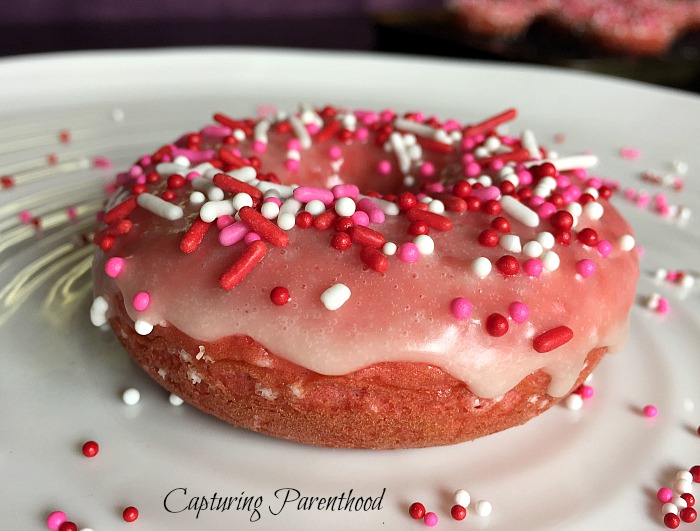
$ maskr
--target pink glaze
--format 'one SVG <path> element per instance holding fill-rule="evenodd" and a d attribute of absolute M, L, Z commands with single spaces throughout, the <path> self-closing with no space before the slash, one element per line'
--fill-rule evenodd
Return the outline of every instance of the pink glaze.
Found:
<path fill-rule="evenodd" d="M 523 271 L 507 278 L 496 269 L 482 279 L 472 272 L 471 263 L 481 255 L 495 264 L 503 254 L 503 249 L 478 246 L 477 237 L 493 218 L 484 212 L 447 212 L 434 219 L 451 221 L 451 230 L 430 229 L 435 252 L 422 255 L 407 230 L 411 222 L 405 214 L 387 216 L 382 224 L 372 223 L 365 211 L 354 212 L 353 221 L 380 232 L 386 240 L 399 246 L 395 255 L 387 257 L 390 266 L 381 274 L 362 263 L 357 243 L 341 253 L 330 245 L 333 229 L 289 228 L 289 246 L 268 245 L 266 255 L 233 290 L 222 290 L 218 281 L 224 268 L 239 256 L 245 246 L 242 241 L 223 247 L 215 224 L 208 230 L 198 248 L 190 254 L 179 251 L 180 240 L 198 215 L 200 207 L 188 202 L 191 184 L 186 183 L 172 203 L 181 207 L 185 215 L 171 222 L 139 207 L 128 216 L 134 227 L 107 252 L 98 249 L 95 262 L 95 292 L 114 304 L 120 294 L 128 302 L 139 292 L 147 291 L 151 297 L 150 306 L 141 312 L 128 305 L 129 316 L 152 324 L 173 325 L 199 341 L 213 341 L 229 335 L 249 335 L 272 353 L 321 374 L 345 374 L 373 364 L 385 362 L 418 362 L 437 366 L 466 383 L 480 397 L 499 397 L 539 368 L 551 375 L 549 394 L 560 397 L 570 392 L 589 351 L 598 347 L 619 348 L 627 335 L 626 320 L 633 300 L 638 267 L 638 254 L 613 245 L 604 261 L 597 250 L 578 244 L 554 246 L 562 265 L 555 270 L 542 269 L 543 261 L 516 254 Z M 378 176 L 377 163 L 388 156 L 370 133 L 368 141 L 343 143 L 343 160 L 332 160 L 327 151 L 338 141 L 335 137 L 303 150 L 295 168 L 286 169 L 285 155 L 289 134 L 276 137 L 272 127 L 267 151 L 258 155 L 265 172 L 273 172 L 285 185 L 297 184 L 312 188 L 310 197 L 323 197 L 330 205 L 336 198 L 331 190 L 335 185 L 354 184 L 361 192 L 399 193 L 404 177 L 394 163 L 390 175 Z M 606 241 L 615 242 L 633 230 L 605 199 L 600 202 L 606 207 L 602 218 L 585 224 Z M 491 313 L 505 314 L 513 301 L 522 301 L 530 315 L 500 338 L 487 333 L 483 325 Z M 425 154 L 447 186 L 461 179 L 462 152 L 456 148 L 451 154 Z M 533 339 L 545 331 L 564 325 L 574 331 L 572 340 L 544 354 L 533 350 Z M 321 293 L 337 283 L 346 284 L 353 296 L 339 309 L 329 312 L 320 301 Z M 544 220 L 536 227 L 527 227 L 511 217 L 511 232 L 527 243 L 549 227 Z M 269 295 L 273 288 L 283 284 L 295 297 L 282 307 L 271 303 Z M 124 256 L 127 263 L 116 279 L 103 274 L 107 258 Z M 599 270 L 589 278 L 577 277 L 575 264 L 588 260 Z M 469 301 L 472 311 L 452 307 L 457 293 Z M 237 145 L 244 157 L 254 154 L 251 138 Z M 202 149 L 216 148 L 222 140 L 205 136 Z M 155 194 L 166 187 L 164 178 L 150 187 Z M 477 147 L 484 137 L 476 135 L 472 140 Z"/>

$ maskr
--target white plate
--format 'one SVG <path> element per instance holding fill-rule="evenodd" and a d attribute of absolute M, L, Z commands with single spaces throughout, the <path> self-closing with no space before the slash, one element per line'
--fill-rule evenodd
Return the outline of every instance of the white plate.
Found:
<path fill-rule="evenodd" d="M 474 442 L 445 448 L 384 452 L 330 450 L 300 446 L 236 430 L 189 407 L 172 407 L 163 391 L 134 366 L 110 334 L 93 328 L 88 321 L 90 247 L 81 245 L 80 235 L 89 232 L 111 170 L 83 166 L 97 156 L 108 156 L 121 169 L 143 154 L 206 122 L 217 109 L 236 115 L 253 114 L 260 103 L 293 109 L 300 102 L 423 111 L 473 122 L 514 105 L 521 113 L 513 128 L 531 128 L 551 147 L 558 132 L 567 136 L 558 148 L 563 154 L 591 150 L 601 157 L 598 174 L 641 189 L 641 171 L 670 172 L 672 160 L 682 160 L 691 167 L 683 193 L 668 192 L 672 201 L 700 212 L 699 166 L 700 100 L 694 96 L 606 78 L 540 68 L 349 54 L 229 49 L 200 49 L 162 52 L 87 53 L 10 59 L 0 62 L 0 175 L 14 175 L 18 185 L 0 193 L 0 350 L 3 370 L 0 391 L 0 475 L 3 479 L 3 528 L 41 529 L 50 510 L 61 509 L 80 526 L 103 530 L 120 528 L 122 508 L 137 505 L 142 515 L 129 529 L 421 529 L 407 514 L 409 503 L 419 500 L 440 516 L 439 529 L 541 530 L 658 529 L 661 516 L 655 490 L 671 483 L 676 471 L 700 462 L 699 415 L 691 406 L 700 402 L 700 361 L 696 349 L 700 309 L 697 292 L 652 279 L 656 267 L 692 271 L 700 261 L 700 244 L 694 218 L 684 228 L 620 198 L 616 201 L 633 222 L 645 251 L 639 297 L 658 292 L 671 300 L 671 314 L 663 317 L 635 305 L 631 338 L 624 351 L 606 358 L 595 378 L 596 395 L 578 413 L 559 407 L 523 426 Z M 364 512 L 302 510 L 289 503 L 279 515 L 275 491 L 295 488 L 304 496 L 378 496 L 385 489 L 381 509 Z M 166 512 L 165 495 L 180 488 L 169 497 L 170 509 L 182 509 L 194 496 L 261 496 L 260 521 L 250 523 L 251 510 Z M 471 511 L 465 523 L 449 518 L 453 490 L 460 488 L 493 504 L 493 515 L 482 518 Z M 121 403 L 121 392 L 131 385 L 141 390 L 141 402 L 132 408 Z M 102 450 L 94 460 L 83 457 L 79 447 L 89 438 L 99 442 Z M 24 210 L 42 219 L 42 232 L 18 221 Z M 627 146 L 641 150 L 639 161 L 622 160 L 618 149 Z M 639 409 L 653 403 L 661 411 L 656 419 L 643 418 Z M 57 133 L 65 129 L 73 135 L 71 143 L 60 144 Z M 56 153 L 59 164 L 50 167 L 45 157 Z M 77 207 L 77 221 L 67 219 L 70 206 Z"/>

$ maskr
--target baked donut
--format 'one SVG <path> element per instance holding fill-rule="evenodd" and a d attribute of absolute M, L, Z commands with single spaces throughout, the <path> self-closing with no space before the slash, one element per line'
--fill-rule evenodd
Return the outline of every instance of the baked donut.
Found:
<path fill-rule="evenodd" d="M 95 235 L 93 324 L 109 323 L 131 356 L 161 385 L 202 410 L 239 427 L 312 445 L 384 449 L 452 444 L 480 437 L 529 421 L 577 388 L 606 353 L 624 343 L 639 270 L 631 227 L 608 201 L 614 186 L 586 173 L 596 160 L 592 154 L 553 158 L 527 129 L 519 137 L 498 134 L 497 127 L 517 117 L 512 109 L 472 125 L 415 114 L 303 107 L 297 112 L 239 121 L 218 113 L 209 125 L 147 155 L 115 179 L 116 192 L 105 209 L 104 226 Z"/>

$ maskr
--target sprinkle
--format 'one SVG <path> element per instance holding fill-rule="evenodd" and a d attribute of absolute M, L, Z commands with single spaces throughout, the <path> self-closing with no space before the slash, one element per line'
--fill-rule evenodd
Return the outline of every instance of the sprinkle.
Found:
<path fill-rule="evenodd" d="M 572 393 L 567 396 L 565 400 L 565 405 L 569 410 L 574 411 L 579 411 L 583 406 L 583 399 L 580 395 L 576 393 Z"/>
<path fill-rule="evenodd" d="M 673 497 L 673 493 L 671 489 L 667 487 L 661 487 L 657 492 L 657 498 L 660 502 L 665 503 L 667 503 L 671 501 Z"/>
<path fill-rule="evenodd" d="M 331 190 L 307 186 L 300 186 L 294 189 L 293 195 L 295 199 L 303 203 L 307 203 L 313 200 L 319 200 L 326 206 L 331 204 L 335 198 L 333 193 Z"/>
<path fill-rule="evenodd" d="M 149 307 L 150 303 L 150 296 L 147 292 L 143 291 L 137 293 L 134 297 L 132 302 L 134 308 L 138 311 L 145 311 Z"/>
<path fill-rule="evenodd" d="M 485 500 L 480 500 L 476 502 L 474 509 L 477 515 L 482 516 L 489 516 L 492 512 L 492 504 Z"/>
<path fill-rule="evenodd" d="M 149 193 L 143 193 L 138 195 L 136 200 L 138 205 L 158 216 L 166 219 L 172 221 L 182 218 L 184 215 L 182 208 L 166 201 L 159 197 Z"/>
<path fill-rule="evenodd" d="M 239 211 L 239 215 L 242 221 L 246 223 L 251 229 L 259 234 L 262 239 L 271 244 L 278 247 L 284 247 L 288 245 L 289 241 L 289 237 L 286 232 L 269 220 L 264 217 L 260 212 L 249 206 L 245 206 Z"/>
<path fill-rule="evenodd" d="M 537 258 L 531 258 L 524 261 L 522 265 L 523 271 L 530 277 L 536 278 L 540 276 L 544 268 L 543 262 Z"/>
<path fill-rule="evenodd" d="M 104 222 L 109 225 L 120 220 L 125 218 L 133 212 L 137 205 L 137 197 L 132 196 L 115 206 L 106 213 L 104 217 Z"/>
<path fill-rule="evenodd" d="M 533 349 L 539 353 L 544 353 L 549 352 L 567 343 L 573 339 L 574 333 L 569 327 L 562 325 L 546 331 L 537 336 L 533 341 Z"/>
<path fill-rule="evenodd" d="M 407 211 L 407 216 L 410 221 L 424 221 L 433 229 L 440 231 L 450 231 L 452 228 L 452 221 L 449 219 L 437 213 L 431 212 L 417 208 L 413 208 Z"/>
<path fill-rule="evenodd" d="M 138 519 L 139 513 L 137 507 L 129 506 L 124 509 L 122 514 L 124 521 L 131 523 Z"/>
<path fill-rule="evenodd" d="M 169 401 L 171 405 L 176 406 L 181 406 L 184 402 L 184 400 L 177 395 L 173 393 L 172 392 L 169 396 Z"/>
<path fill-rule="evenodd" d="M 368 246 L 380 249 L 386 242 L 385 237 L 380 233 L 367 227 L 361 226 L 354 226 L 347 230 L 353 242 L 363 246 Z"/>
<path fill-rule="evenodd" d="M 417 261 L 420 256 L 420 252 L 418 248 L 414 243 L 410 242 L 402 243 L 398 248 L 396 255 L 400 261 L 407 263 L 413 263 Z"/>
<path fill-rule="evenodd" d="M 333 311 L 337 310 L 343 306 L 349 299 L 351 295 L 351 291 L 345 284 L 337 283 L 324 291 L 320 298 L 326 309 Z"/>
<path fill-rule="evenodd" d="M 378 248 L 367 246 L 361 250 L 361 258 L 362 262 L 372 269 L 380 273 L 384 272 L 388 269 L 389 263 L 387 258 Z"/>
<path fill-rule="evenodd" d="M 473 305 L 468 299 L 461 297 L 457 297 L 451 301 L 450 305 L 450 309 L 451 313 L 456 319 L 460 320 L 464 320 L 468 318 L 471 314 L 473 309 Z"/>
<path fill-rule="evenodd" d="M 383 223 L 385 220 L 385 214 L 392 215 L 384 211 L 375 201 L 369 198 L 361 198 L 357 204 L 357 208 L 358 208 L 368 214 L 369 220 L 373 223 Z M 393 203 L 382 201 L 384 203 L 395 206 Z"/>
<path fill-rule="evenodd" d="M 107 323 L 107 312 L 109 308 L 108 304 L 105 298 L 101 296 L 97 296 L 93 301 L 90 312 L 90 316 L 92 324 L 97 327 L 100 327 Z"/>
<path fill-rule="evenodd" d="M 507 251 L 513 253 L 520 253 L 522 250 L 521 244 L 520 237 L 514 234 L 503 234 L 499 239 L 499 243 L 502 248 Z"/>
<path fill-rule="evenodd" d="M 425 255 L 429 255 L 433 253 L 435 247 L 434 240 L 429 236 L 425 234 L 421 234 L 414 238 L 413 242 L 419 250 L 420 254 Z"/>
<path fill-rule="evenodd" d="M 413 502 L 409 508 L 409 515 L 414 519 L 418 520 L 423 518 L 426 512 L 426 510 L 423 504 L 419 502 Z"/>
<path fill-rule="evenodd" d="M 510 304 L 508 308 L 510 317 L 517 323 L 523 323 L 528 319 L 529 315 L 529 307 L 524 303 L 519 301 L 515 301 Z"/>
<path fill-rule="evenodd" d="M 464 507 L 468 507 L 471 501 L 470 495 L 467 490 L 462 489 L 458 489 L 454 494 L 454 499 L 455 503 Z"/>
<path fill-rule="evenodd" d="M 485 257 L 478 257 L 472 262 L 471 267 L 473 272 L 480 278 L 484 278 L 489 275 L 492 269 L 492 265 L 490 260 Z"/>
<path fill-rule="evenodd" d="M 637 160 L 640 158 L 641 154 L 640 150 L 635 148 L 627 147 L 622 147 L 619 151 L 621 158 L 632 161 L 633 160 Z"/>
<path fill-rule="evenodd" d="M 355 212 L 356 208 L 356 203 L 352 198 L 346 197 L 342 197 L 337 199 L 334 207 L 337 214 L 342 217 L 348 217 L 352 216 Z"/>
<path fill-rule="evenodd" d="M 122 397 L 123 402 L 127 405 L 132 406 L 137 404 L 140 400 L 140 392 L 135 388 L 128 388 L 123 392 Z"/>
<path fill-rule="evenodd" d="M 432 512 L 427 512 L 424 516 L 424 522 L 427 527 L 434 527 L 437 525 L 438 521 L 438 517 L 436 513 Z"/>
<path fill-rule="evenodd" d="M 226 269 L 219 279 L 220 286 L 225 290 L 229 291 L 241 282 L 263 258 L 267 251 L 266 245 L 261 241 L 256 241 L 246 247 L 241 256 L 230 266 Z"/>
<path fill-rule="evenodd" d="M 225 173 L 219 173 L 214 176 L 213 181 L 216 186 L 225 191 L 233 194 L 246 193 L 256 200 L 262 200 L 264 192 L 248 183 L 233 176 Z M 246 170 L 245 176 L 247 177 L 250 173 Z"/>
<path fill-rule="evenodd" d="M 52 511 L 48 516 L 46 522 L 49 529 L 53 531 L 58 531 L 59 527 L 68 519 L 65 513 L 61 511 Z"/>
<path fill-rule="evenodd" d="M 503 210 L 517 221 L 528 227 L 536 227 L 540 224 L 540 219 L 537 213 L 522 203 L 510 196 L 505 195 L 501 199 L 501 205 Z"/>
<path fill-rule="evenodd" d="M 494 130 L 499 126 L 516 118 L 518 112 L 514 109 L 509 109 L 501 113 L 485 120 L 475 125 L 468 126 L 463 129 L 463 137 L 472 137 L 487 133 Z"/>
<path fill-rule="evenodd" d="M 82 452 L 84 456 L 90 458 L 94 457 L 98 454 L 99 450 L 99 446 L 97 442 L 93 441 L 88 441 L 83 444 L 82 448 Z"/>
<path fill-rule="evenodd" d="M 621 250 L 626 251 L 631 251 L 635 246 L 635 240 L 633 236 L 629 234 L 626 234 L 619 238 L 619 245 Z"/>
<path fill-rule="evenodd" d="M 388 256 L 392 256 L 397 253 L 398 247 L 394 242 L 386 242 L 382 248 L 382 252 L 386 255 Z"/>
<path fill-rule="evenodd" d="M 657 416 L 658 412 L 658 410 L 656 406 L 652 405 L 646 405 L 642 410 L 643 415 L 648 418 L 652 418 Z"/>
<path fill-rule="evenodd" d="M 286 287 L 281 286 L 277 286 L 272 289 L 270 294 L 270 298 L 273 303 L 278 306 L 282 306 L 288 303 L 291 298 L 289 291 Z"/>
<path fill-rule="evenodd" d="M 494 337 L 500 337 L 504 335 L 508 332 L 509 327 L 507 319 L 499 313 L 491 313 L 486 320 L 485 326 L 488 334 Z"/>
<path fill-rule="evenodd" d="M 577 261 L 575 267 L 577 272 L 581 277 L 586 278 L 590 277 L 595 273 L 596 267 L 594 262 L 588 259 L 584 259 Z"/>
<path fill-rule="evenodd" d="M 185 253 L 191 253 L 198 249 L 211 223 L 205 221 L 199 216 L 193 223 L 180 241 L 180 250 Z"/>
<path fill-rule="evenodd" d="M 467 513 L 466 509 L 462 506 L 458 504 L 455 504 L 451 509 L 451 515 L 454 520 L 460 521 L 465 519 L 467 514 Z"/>
<path fill-rule="evenodd" d="M 344 197 L 349 197 L 353 199 L 357 198 L 360 192 L 358 187 L 353 184 L 342 184 L 340 185 L 335 185 L 331 190 L 333 194 L 334 198 L 338 199 Z"/>
<path fill-rule="evenodd" d="M 116 278 L 120 275 L 124 268 L 126 262 L 124 258 L 118 257 L 110 257 L 105 263 L 105 272 L 108 276 L 112 278 Z"/>
<path fill-rule="evenodd" d="M 554 271 L 559 268 L 560 263 L 560 259 L 557 253 L 553 251 L 546 251 L 542 256 L 542 262 L 545 268 L 549 271 Z"/>

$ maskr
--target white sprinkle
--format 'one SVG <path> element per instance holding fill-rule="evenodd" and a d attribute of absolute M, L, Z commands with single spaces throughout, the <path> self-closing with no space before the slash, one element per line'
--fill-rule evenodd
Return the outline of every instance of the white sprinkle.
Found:
<path fill-rule="evenodd" d="M 249 182 L 256 178 L 258 172 L 251 166 L 244 166 L 228 172 L 226 174 L 241 181 L 245 182 Z"/>
<path fill-rule="evenodd" d="M 555 239 L 552 233 L 545 231 L 537 234 L 536 239 L 542 246 L 546 250 L 552 249 L 555 243 Z"/>
<path fill-rule="evenodd" d="M 537 241 L 533 240 L 527 242 L 523 245 L 522 252 L 527 256 L 531 258 L 536 258 L 542 255 L 544 251 L 543 246 Z"/>
<path fill-rule="evenodd" d="M 540 186 L 539 183 L 533 190 L 533 195 L 542 198 L 548 198 L 551 193 L 551 191 L 548 187 L 544 186 Z"/>
<path fill-rule="evenodd" d="M 182 173 L 185 168 L 183 165 L 177 163 L 173 161 L 174 162 L 166 162 L 160 163 L 156 165 L 156 171 L 161 177 L 166 178 L 172 175 Z"/>
<path fill-rule="evenodd" d="M 398 129 L 420 136 L 433 139 L 436 139 L 437 132 L 440 130 L 428 125 L 419 123 L 414 121 L 402 118 L 396 118 L 393 125 Z"/>
<path fill-rule="evenodd" d="M 144 336 L 150 334 L 154 327 L 153 325 L 143 320 L 140 319 L 135 321 L 134 326 L 135 331 L 139 334 Z"/>
<path fill-rule="evenodd" d="M 259 181 L 254 183 L 250 182 L 251 185 L 253 185 L 265 194 L 273 190 L 279 195 L 275 196 L 281 199 L 286 199 L 291 197 L 296 186 L 290 185 L 283 185 L 275 183 L 264 181 Z"/>
<path fill-rule="evenodd" d="M 477 515 L 482 516 L 489 516 L 492 512 L 492 504 L 485 500 L 480 500 L 476 502 L 474 509 Z"/>
<path fill-rule="evenodd" d="M 550 152 L 550 158 L 545 159 L 538 161 L 533 161 L 525 163 L 527 167 L 548 162 L 554 165 L 558 171 L 566 171 L 581 168 L 587 169 L 595 166 L 598 162 L 597 156 L 590 154 L 586 154 L 576 155 L 558 158 L 551 157 L 552 153 Z"/>
<path fill-rule="evenodd" d="M 291 230 L 295 226 L 296 220 L 295 215 L 287 212 L 280 212 L 277 218 L 277 226 L 283 230 Z"/>
<path fill-rule="evenodd" d="M 191 161 L 185 156 L 183 155 L 179 155 L 181 156 L 178 156 L 173 159 L 173 163 L 178 165 L 183 169 L 189 169 L 191 165 Z"/>
<path fill-rule="evenodd" d="M 682 509 L 687 507 L 687 503 L 685 499 L 679 496 L 677 496 L 672 499 L 671 503 L 679 509 Z"/>
<path fill-rule="evenodd" d="M 267 134 L 270 126 L 270 122 L 266 120 L 261 120 L 256 123 L 254 127 L 253 134 L 254 140 L 266 144 L 268 143 L 268 138 Z"/>
<path fill-rule="evenodd" d="M 492 178 L 486 174 L 478 176 L 476 182 L 486 187 L 492 186 L 493 182 Z"/>
<path fill-rule="evenodd" d="M 499 138 L 495 136 L 491 136 L 487 138 L 486 138 L 483 144 L 485 148 L 492 152 L 498 150 L 501 146 L 501 142 Z"/>
<path fill-rule="evenodd" d="M 564 208 L 564 210 L 570 213 L 574 218 L 578 218 L 582 215 L 583 211 L 581 204 L 577 202 L 573 202 L 568 205 Z"/>
<path fill-rule="evenodd" d="M 417 247 L 421 255 L 429 255 L 433 253 L 435 247 L 434 240 L 429 236 L 425 234 L 421 234 L 414 238 L 413 242 Z"/>
<path fill-rule="evenodd" d="M 483 278 L 489 275 L 492 269 L 492 265 L 489 259 L 485 257 L 478 257 L 472 262 L 471 266 L 472 270 L 478 277 Z"/>
<path fill-rule="evenodd" d="M 405 146 L 403 138 L 400 133 L 395 131 L 396 132 L 391 133 L 389 140 L 391 148 L 395 153 L 401 173 L 406 174 L 410 170 L 411 160 Z"/>
<path fill-rule="evenodd" d="M 455 492 L 454 497 L 455 503 L 465 508 L 469 506 L 471 499 L 470 494 L 465 489 L 460 489 Z"/>
<path fill-rule="evenodd" d="M 603 215 L 604 211 L 604 207 L 599 202 L 595 201 L 589 201 L 583 208 L 583 214 L 587 216 L 590 220 L 596 220 L 600 219 Z"/>
<path fill-rule="evenodd" d="M 555 190 L 557 187 L 557 180 L 550 176 L 547 176 L 542 178 L 538 181 L 537 186 L 541 186 L 547 188 L 550 192 Z"/>
<path fill-rule="evenodd" d="M 635 246 L 635 240 L 633 236 L 629 234 L 627 234 L 620 237 L 619 242 L 620 249 L 624 251 L 631 251 Z"/>
<path fill-rule="evenodd" d="M 317 199 L 314 199 L 305 204 L 305 211 L 313 215 L 313 216 L 317 216 L 323 213 L 326 209 L 326 205 L 322 201 Z"/>
<path fill-rule="evenodd" d="M 692 487 L 692 482 L 682 478 L 677 478 L 673 483 L 673 489 L 675 493 L 681 494 L 688 493 L 692 493 L 693 488 Z"/>
<path fill-rule="evenodd" d="M 91 321 L 94 326 L 99 327 L 107 323 L 107 312 L 109 307 L 108 303 L 104 297 L 98 295 L 93 301 L 90 311 L 90 315 Z"/>
<path fill-rule="evenodd" d="M 675 478 L 691 482 L 693 481 L 693 475 L 687 470 L 682 469 L 684 470 L 679 470 L 676 474 Z"/>
<path fill-rule="evenodd" d="M 299 141 L 302 148 L 304 149 L 308 149 L 311 147 L 312 141 L 304 123 L 300 119 L 293 115 L 289 117 L 289 122 L 292 128 L 295 135 Z"/>
<path fill-rule="evenodd" d="M 232 131 L 232 136 L 234 136 L 239 142 L 245 140 L 246 136 L 245 132 L 241 129 L 237 128 Z"/>
<path fill-rule="evenodd" d="M 662 268 L 658 268 L 655 272 L 654 278 L 658 281 L 661 281 L 666 279 L 668 272 L 666 269 Z"/>
<path fill-rule="evenodd" d="M 436 199 L 432 200 L 428 203 L 428 211 L 433 213 L 440 214 L 444 213 L 445 211 L 445 206 L 443 202 L 439 200 Z"/>
<path fill-rule="evenodd" d="M 597 189 L 592 187 L 588 187 L 583 190 L 582 194 L 586 194 L 591 195 L 594 199 L 598 199 L 599 195 L 599 193 Z"/>
<path fill-rule="evenodd" d="M 244 192 L 240 192 L 235 195 L 232 200 L 233 208 L 236 210 L 240 210 L 245 206 L 252 207 L 253 203 L 253 199 L 249 194 Z"/>
<path fill-rule="evenodd" d="M 577 393 L 572 393 L 566 397 L 565 401 L 565 405 L 569 410 L 573 411 L 577 411 L 581 409 L 583 405 L 583 398 Z"/>
<path fill-rule="evenodd" d="M 530 130 L 524 130 L 521 135 L 521 143 L 524 148 L 527 149 L 532 159 L 537 160 L 541 159 L 541 155 L 538 144 L 535 137 L 534 133 Z"/>
<path fill-rule="evenodd" d="M 286 153 L 286 159 L 294 160 L 299 161 L 301 160 L 301 153 L 297 150 L 288 150 Z"/>
<path fill-rule="evenodd" d="M 349 217 L 353 215 L 356 210 L 356 203 L 352 198 L 348 197 L 342 197 L 337 199 L 335 205 L 335 210 L 338 215 L 342 217 Z"/>
<path fill-rule="evenodd" d="M 669 502 L 664 504 L 663 504 L 661 508 L 661 511 L 663 515 L 670 514 L 668 513 L 678 515 L 679 511 L 679 508 L 673 503 Z"/>
<path fill-rule="evenodd" d="M 320 298 L 326 309 L 333 311 L 337 310 L 345 304 L 349 299 L 351 295 L 351 291 L 345 284 L 337 283 L 324 291 Z"/>
<path fill-rule="evenodd" d="M 171 405 L 176 406 L 181 406 L 184 402 L 184 400 L 172 392 L 169 396 L 169 401 Z"/>
<path fill-rule="evenodd" d="M 541 259 L 545 268 L 549 271 L 554 271 L 559 268 L 560 263 L 560 259 L 557 253 L 551 250 L 547 251 L 543 254 Z"/>
<path fill-rule="evenodd" d="M 140 400 L 140 392 L 135 388 L 128 388 L 123 392 L 122 397 L 123 402 L 128 405 L 132 406 L 137 404 Z"/>
<path fill-rule="evenodd" d="M 383 255 L 384 254 L 388 256 L 393 256 L 397 251 L 398 246 L 393 242 L 386 242 L 382 248 Z"/>
<path fill-rule="evenodd" d="M 474 153 L 475 157 L 480 159 L 483 158 L 490 156 L 491 154 L 490 150 L 484 146 L 478 146 L 474 151 Z"/>
<path fill-rule="evenodd" d="M 143 193 L 137 196 L 137 204 L 143 208 L 159 216 L 172 221 L 182 218 L 184 213 L 181 207 L 174 204 L 170 203 L 159 197 L 149 193 Z"/>
<path fill-rule="evenodd" d="M 210 201 L 201 206 L 199 213 L 201 218 L 204 222 L 213 222 L 218 218 L 225 215 L 233 215 L 234 209 L 232 202 L 229 200 L 222 200 L 218 201 Z"/>
<path fill-rule="evenodd" d="M 261 207 L 261 212 L 264 217 L 269 220 L 274 220 L 279 215 L 280 209 L 276 203 L 272 201 L 268 201 L 263 203 Z"/>
<path fill-rule="evenodd" d="M 504 234 L 500 236 L 499 241 L 500 246 L 507 251 L 513 253 L 520 253 L 522 250 L 521 241 L 519 236 L 512 234 Z"/>
<path fill-rule="evenodd" d="M 506 195 L 500 199 L 502 210 L 524 225 L 533 228 L 539 226 L 540 219 L 536 212 L 517 200 L 510 196 Z"/>
<path fill-rule="evenodd" d="M 414 186 L 416 181 L 414 176 L 408 175 L 404 177 L 403 182 L 404 186 L 409 187 L 410 187 Z"/>
<path fill-rule="evenodd" d="M 684 175 L 688 173 L 689 165 L 685 162 L 681 160 L 674 160 L 672 163 L 672 167 L 674 171 L 680 175 Z"/>
<path fill-rule="evenodd" d="M 656 310 L 659 304 L 660 298 L 661 298 L 660 294 L 656 293 L 652 293 L 652 294 L 648 296 L 646 300 L 645 307 L 649 310 Z"/>
<path fill-rule="evenodd" d="M 225 197 L 223 191 L 215 185 L 212 180 L 202 177 L 197 177 L 191 180 L 191 185 L 193 189 L 201 192 L 207 195 L 210 200 L 221 200 Z M 217 189 L 219 191 L 212 194 L 212 190 Z"/>

